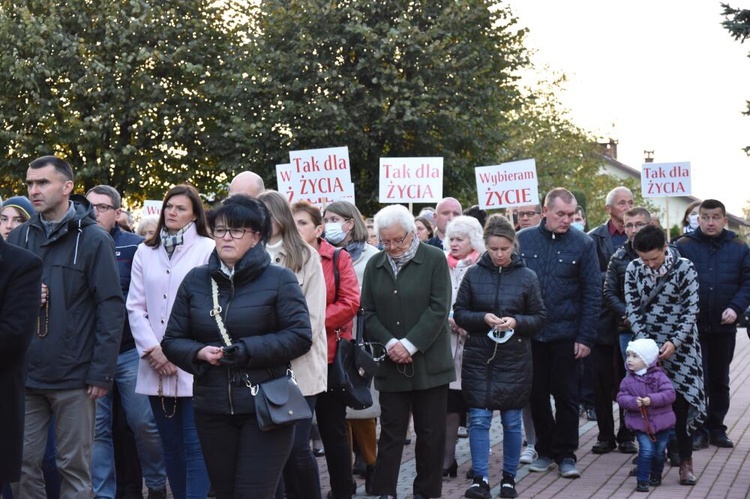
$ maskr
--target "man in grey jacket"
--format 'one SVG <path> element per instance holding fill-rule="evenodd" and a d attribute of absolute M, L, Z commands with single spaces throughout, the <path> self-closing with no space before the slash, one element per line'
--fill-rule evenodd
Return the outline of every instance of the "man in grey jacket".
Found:
<path fill-rule="evenodd" d="M 25 423 L 20 496 L 26 498 L 45 498 L 45 490 L 41 467 L 51 415 L 55 416 L 57 463 L 61 478 L 61 497 L 89 499 L 91 492 L 91 458 L 96 400 L 107 393 L 112 384 L 125 316 L 124 300 L 120 287 L 112 238 L 97 224 L 90 204 L 84 197 L 72 195 L 74 184 L 72 168 L 64 161 L 54 156 L 44 156 L 33 161 L 28 168 L 26 180 L 29 195 L 37 214 L 11 233 L 7 242 L 30 250 L 43 260 L 41 302 L 34 335 L 29 348 L 25 389 Z"/>

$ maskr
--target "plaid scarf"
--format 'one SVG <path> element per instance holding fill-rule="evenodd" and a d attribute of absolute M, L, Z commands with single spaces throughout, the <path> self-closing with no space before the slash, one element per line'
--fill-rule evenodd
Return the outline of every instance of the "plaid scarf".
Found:
<path fill-rule="evenodd" d="M 397 276 L 400 270 L 412 259 L 413 259 L 419 246 L 419 240 L 415 233 L 413 234 L 412 241 L 408 249 L 401 256 L 395 257 L 391 257 L 387 252 L 386 255 L 388 260 L 394 272 L 394 275 Z"/>
<path fill-rule="evenodd" d="M 170 260 L 177 246 L 184 244 L 184 235 L 189 229 L 193 224 L 193 222 L 190 222 L 186 225 L 175 234 L 171 236 L 166 229 L 162 227 L 161 234 L 161 240 L 164 247 L 167 253 Z"/>

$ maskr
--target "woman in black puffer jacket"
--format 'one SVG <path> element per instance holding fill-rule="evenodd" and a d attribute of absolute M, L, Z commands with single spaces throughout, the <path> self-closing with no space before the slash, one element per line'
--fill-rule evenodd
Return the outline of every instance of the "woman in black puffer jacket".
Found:
<path fill-rule="evenodd" d="M 494 410 L 500 410 L 503 426 L 503 471 L 500 497 L 516 497 L 515 478 L 522 445 L 522 408 L 528 403 L 531 391 L 532 371 L 531 337 L 544 323 L 546 315 L 536 274 L 526 267 L 516 252 L 517 244 L 515 231 L 511 223 L 502 215 L 492 215 L 484 228 L 484 239 L 487 250 L 477 265 L 470 269 L 462 281 L 454 308 L 455 323 L 469 333 L 464 349 L 462 369 L 462 390 L 469 409 L 470 443 L 474 481 L 465 497 L 484 499 L 490 497 L 488 461 L 489 453 L 489 430 Z"/>
<path fill-rule="evenodd" d="M 217 210 L 212 231 L 217 246 L 207 265 L 196 268 L 186 275 L 179 289 L 161 346 L 168 359 L 182 369 L 194 375 L 193 402 L 197 430 L 210 479 L 218 498 L 272 498 L 292 445 L 294 425 L 264 432 L 260 430 L 255 415 L 255 402 L 250 386 L 286 375 L 290 361 L 310 350 L 312 336 L 309 315 L 304 296 L 294 274 L 288 269 L 270 265 L 270 258 L 264 246 L 271 229 L 266 209 L 258 201 L 242 195 L 234 195 Z M 214 316 L 214 289 L 216 290 L 224 332 Z M 231 349 L 221 348 L 231 342 Z"/>

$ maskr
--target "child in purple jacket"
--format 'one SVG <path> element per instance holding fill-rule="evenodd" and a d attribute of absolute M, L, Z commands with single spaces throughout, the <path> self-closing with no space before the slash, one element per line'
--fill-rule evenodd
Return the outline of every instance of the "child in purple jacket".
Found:
<path fill-rule="evenodd" d="M 660 486 L 665 460 L 665 451 L 671 429 L 675 426 L 676 418 L 672 408 L 676 395 L 675 389 L 663 370 L 656 365 L 659 349 L 655 341 L 651 339 L 638 339 L 628 343 L 626 365 L 628 373 L 621 383 L 617 399 L 619 406 L 624 409 L 626 427 L 635 431 L 639 445 L 639 452 L 637 464 L 637 492 L 649 492 L 649 486 Z"/>

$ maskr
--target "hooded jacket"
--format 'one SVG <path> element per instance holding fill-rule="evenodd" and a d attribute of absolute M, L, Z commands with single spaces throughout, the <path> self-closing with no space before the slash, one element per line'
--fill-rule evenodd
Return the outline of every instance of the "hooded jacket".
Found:
<path fill-rule="evenodd" d="M 254 399 L 245 383 L 246 378 L 253 384 L 285 375 L 290 361 L 305 354 L 312 346 L 312 334 L 306 302 L 295 275 L 288 269 L 270 264 L 270 258 L 260 243 L 247 252 L 236 266 L 234 275 L 230 278 L 220 268 L 220 261 L 215 251 L 211 254 L 208 265 L 196 267 L 186 275 L 179 288 L 161 346 L 168 359 L 180 368 L 194 376 L 193 403 L 196 410 L 216 414 L 255 413 Z M 243 343 L 249 356 L 246 366 L 234 368 L 215 366 L 195 358 L 199 350 L 208 345 L 224 346 L 216 320 L 209 312 L 214 308 L 211 281 L 212 277 L 218 284 L 218 299 L 225 328 L 234 343 Z"/>
<path fill-rule="evenodd" d="M 520 257 L 516 253 L 507 269 L 493 265 L 489 254 L 485 253 L 476 265 L 468 270 L 461 283 L 454 307 L 454 321 L 469 333 L 464 348 L 462 370 L 462 390 L 468 406 L 495 410 L 520 409 L 528 403 L 532 384 L 532 360 L 530 338 L 543 327 L 546 314 L 536 273 L 526 267 Z M 499 316 L 511 316 L 517 320 L 514 335 L 505 343 L 499 345 L 486 336 L 489 329 L 483 318 L 488 312 Z"/>
<path fill-rule="evenodd" d="M 42 282 L 49 287 L 48 304 L 40 308 L 38 325 L 40 329 L 33 337 L 28 352 L 27 388 L 60 390 L 84 388 L 90 386 L 109 388 L 113 380 L 125 317 L 124 299 L 120 287 L 113 240 L 96 222 L 92 207 L 84 197 L 74 194 L 70 199 L 74 214 L 67 214 L 48 237 L 39 213 L 10 233 L 8 242 L 29 250 L 41 258 L 44 264 Z"/>
<path fill-rule="evenodd" d="M 681 237 L 675 244 L 681 255 L 692 261 L 698 274 L 699 288 L 699 303 L 698 326 L 700 333 L 737 333 L 737 324 L 721 324 L 721 317 L 724 310 L 728 308 L 733 309 L 739 319 L 750 304 L 750 250 L 745 242 L 740 239 L 736 233 L 725 229 L 716 237 L 705 236 L 699 228 L 694 231 Z"/>
<path fill-rule="evenodd" d="M 645 374 L 639 376 L 629 371 L 626 377 L 622 380 L 617 398 L 617 403 L 625 412 L 625 423 L 627 428 L 634 430 L 653 434 L 665 430 L 673 428 L 676 422 L 676 416 L 672 409 L 672 404 L 676 397 L 675 389 L 663 369 L 654 364 L 650 366 Z M 637 397 L 647 397 L 651 398 L 651 404 L 646 409 L 648 420 L 645 420 L 637 403 Z"/>
<path fill-rule="evenodd" d="M 540 282 L 545 307 L 549 318 L 544 327 L 535 333 L 533 339 L 542 342 L 562 340 L 573 340 L 590 348 L 596 339 L 599 316 L 601 310 L 602 280 L 593 239 L 584 233 L 573 228 L 562 234 L 550 232 L 546 227 L 546 217 L 539 225 L 521 230 L 518 234 L 520 253 L 527 267 L 536 273 Z"/>

